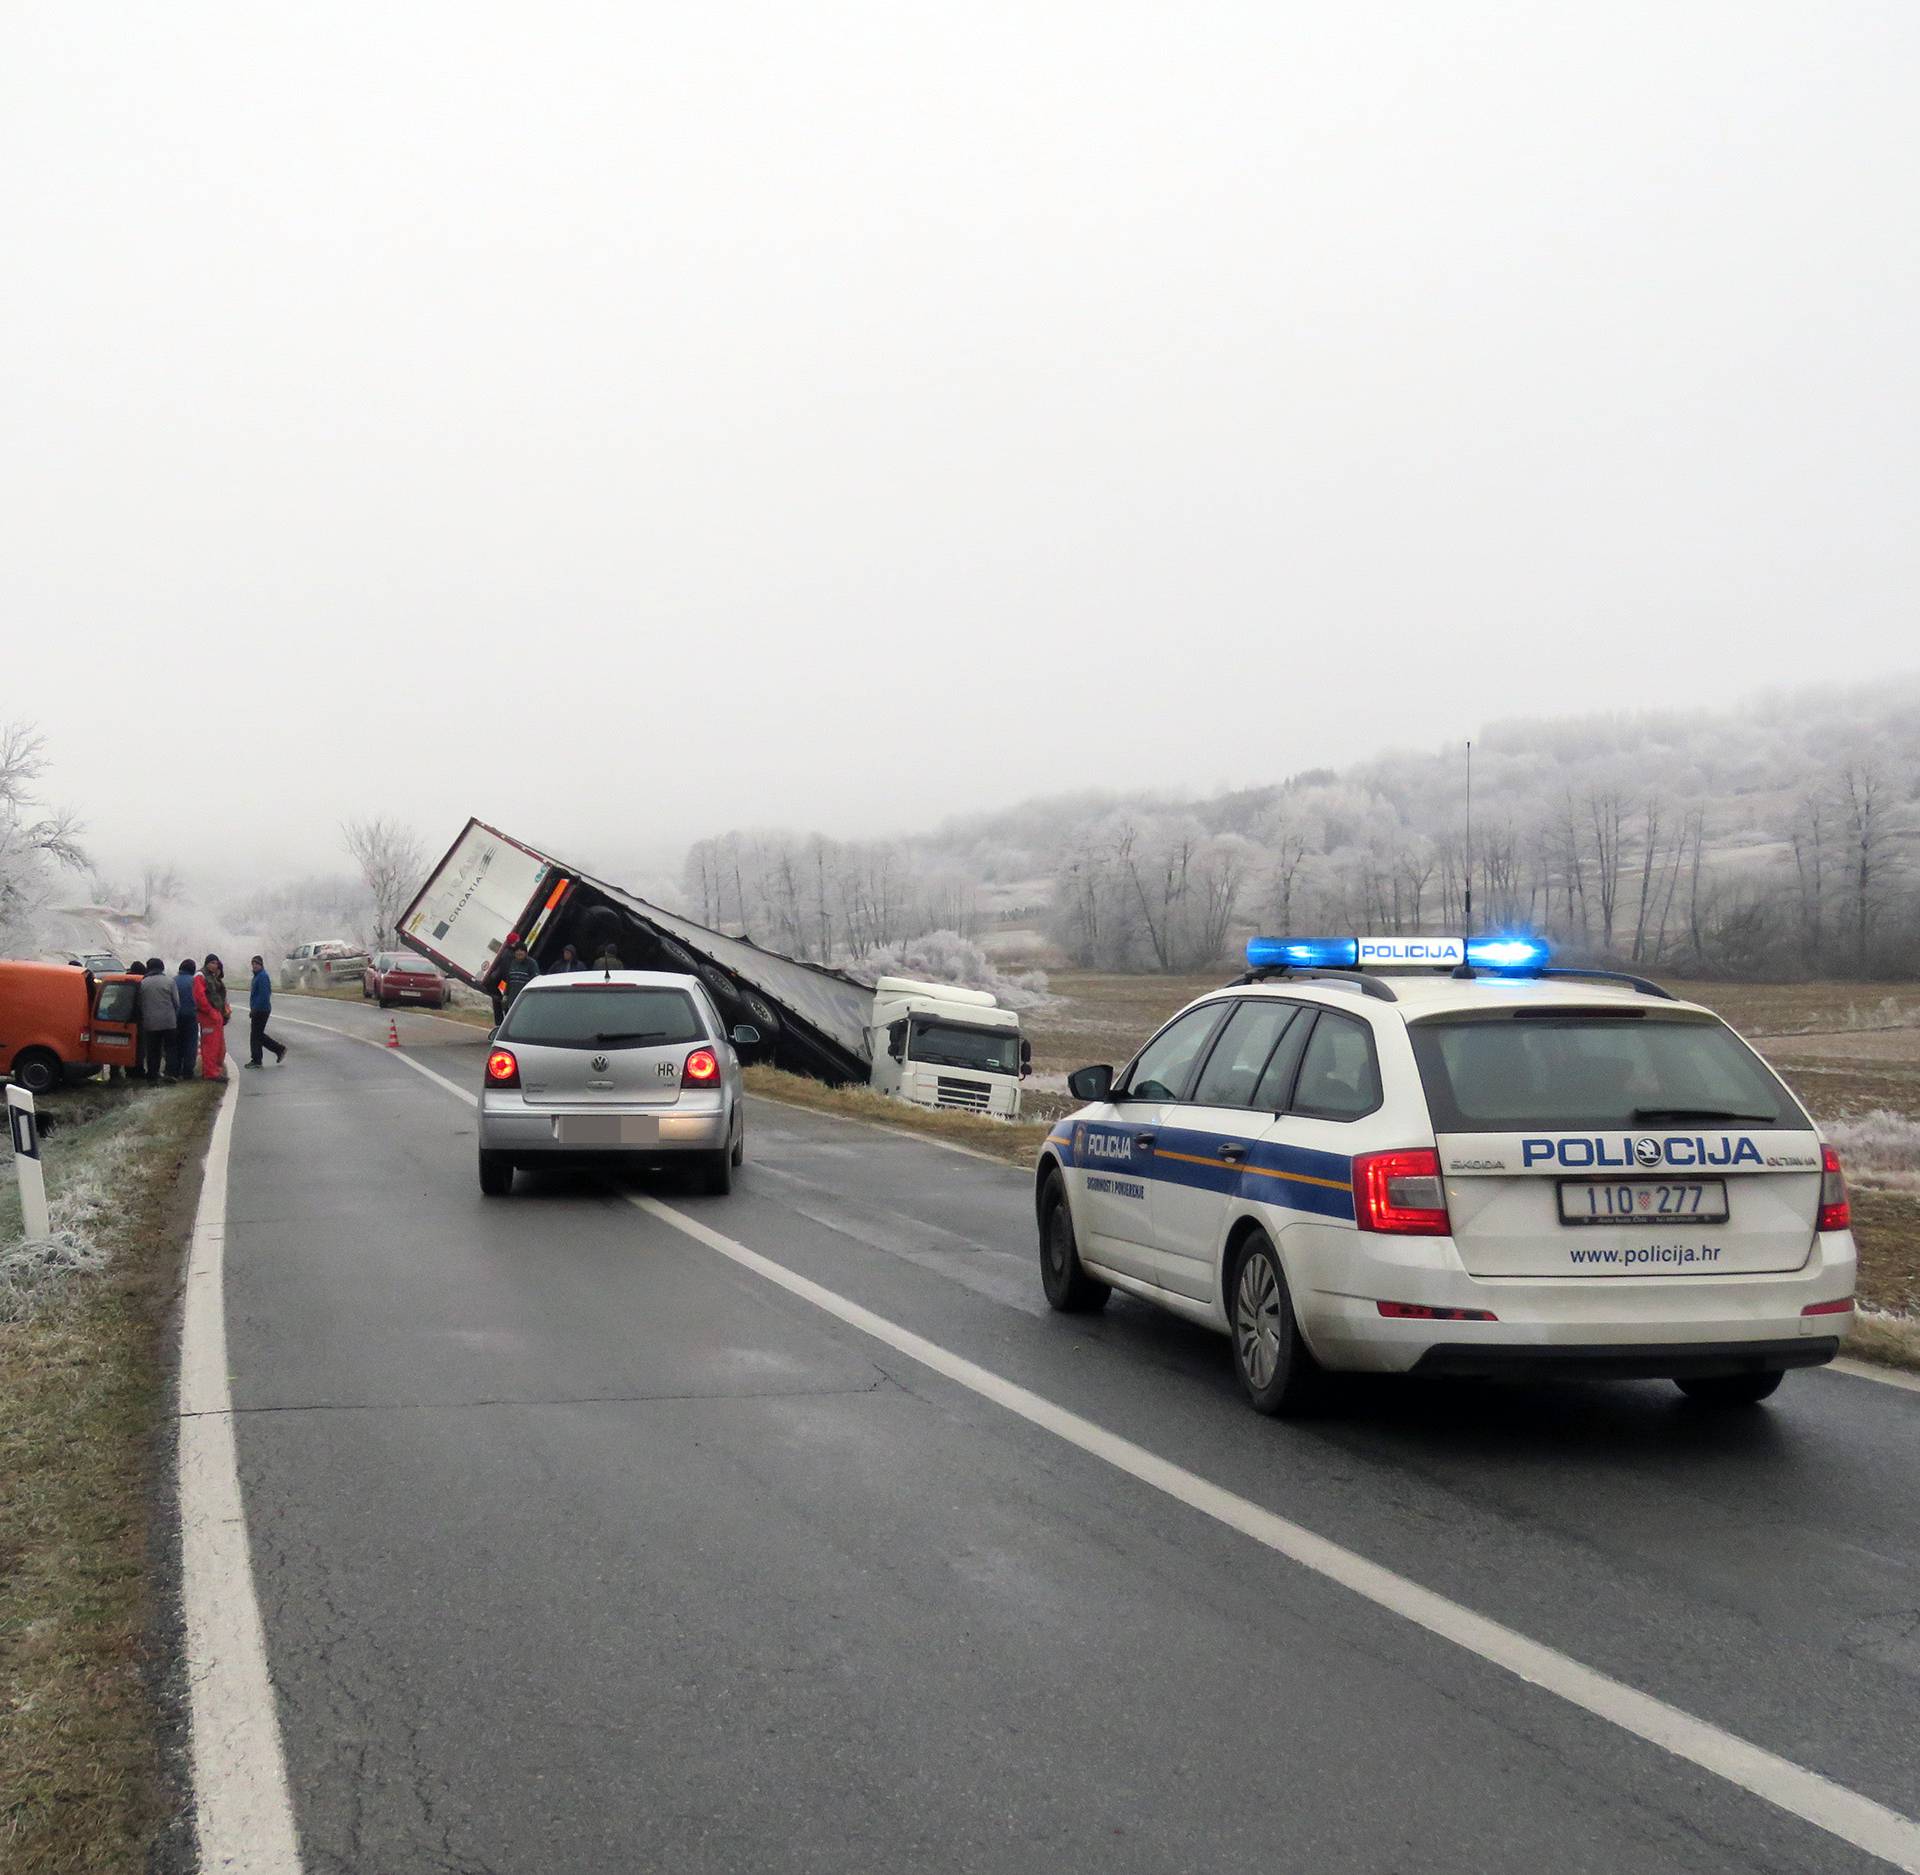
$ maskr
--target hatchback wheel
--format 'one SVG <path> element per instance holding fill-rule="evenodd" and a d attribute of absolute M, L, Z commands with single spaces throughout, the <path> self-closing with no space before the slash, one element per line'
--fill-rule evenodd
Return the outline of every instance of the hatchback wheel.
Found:
<path fill-rule="evenodd" d="M 511 1194 L 514 1177 L 514 1166 L 510 1157 L 502 1153 L 482 1149 L 478 1155 L 479 1184 L 483 1194 L 489 1196 L 503 1196 Z"/>
<path fill-rule="evenodd" d="M 1250 1403 L 1263 1414 L 1284 1415 L 1299 1411 L 1310 1398 L 1320 1371 L 1299 1332 L 1283 1270 L 1271 1241 L 1260 1233 L 1246 1241 L 1231 1287 L 1232 1339 L 1236 1369 Z"/>
<path fill-rule="evenodd" d="M 1050 1174 L 1043 1188 L 1038 1209 L 1040 1258 L 1044 1292 L 1051 1307 L 1062 1313 L 1094 1312 L 1104 1307 L 1111 1295 L 1110 1286 L 1088 1275 L 1080 1261 L 1063 1180 L 1057 1171 Z"/>
<path fill-rule="evenodd" d="M 1773 1394 L 1784 1379 L 1784 1370 L 1774 1369 L 1757 1373 L 1678 1379 L 1675 1384 L 1689 1399 L 1701 1404 L 1716 1407 L 1737 1407 L 1757 1404 Z"/>
<path fill-rule="evenodd" d="M 697 1176 L 699 1190 L 710 1196 L 726 1196 L 731 1192 L 733 1180 L 733 1161 L 730 1148 L 700 1154 Z"/>

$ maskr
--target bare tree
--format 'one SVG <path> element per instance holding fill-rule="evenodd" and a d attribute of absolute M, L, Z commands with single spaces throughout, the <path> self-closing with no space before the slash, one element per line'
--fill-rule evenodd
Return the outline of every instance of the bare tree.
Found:
<path fill-rule="evenodd" d="M 21 931 L 31 923 L 44 902 L 52 869 L 83 870 L 88 860 L 79 840 L 80 824 L 68 810 L 45 811 L 37 788 L 47 769 L 43 736 L 30 724 L 18 721 L 0 725 L 0 930 Z"/>
<path fill-rule="evenodd" d="M 376 947 L 398 942 L 398 919 L 423 880 L 429 860 L 418 835 L 397 821 L 377 817 L 347 821 L 342 828 L 343 840 L 360 873 L 372 902 L 373 926 L 369 941 Z"/>

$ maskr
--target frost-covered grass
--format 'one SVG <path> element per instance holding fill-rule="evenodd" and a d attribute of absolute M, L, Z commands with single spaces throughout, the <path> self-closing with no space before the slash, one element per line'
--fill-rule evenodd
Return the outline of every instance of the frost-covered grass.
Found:
<path fill-rule="evenodd" d="M 78 1088 L 41 1102 L 56 1241 L 50 1250 L 22 1246 L 11 1150 L 0 1151 L 0 1254 L 8 1269 L 8 1314 L 0 1317 L 0 1738 L 0 1865 L 11 1875 L 98 1875 L 174 1863 L 157 1852 L 177 1811 L 164 1778 L 148 1648 L 155 1620 L 148 1580 L 151 1506 L 166 1409 L 163 1340 L 190 1218 L 193 1175 L 218 1094 L 212 1085 L 198 1083 L 172 1088 Z"/>
<path fill-rule="evenodd" d="M 11 1152 L 0 1167 L 9 1181 L 9 1206 L 0 1220 L 0 1322 L 26 1319 L 44 1300 L 60 1294 L 70 1278 L 100 1270 L 108 1260 L 110 1231 L 121 1207 L 121 1189 L 150 1129 L 150 1118 L 136 1105 L 126 1105 L 106 1117 L 77 1127 L 57 1126 L 43 1145 L 43 1164 L 47 1169 L 50 1235 L 29 1240 L 24 1234 Z"/>
<path fill-rule="evenodd" d="M 1856 1182 L 1920 1194 L 1920 1120 L 1890 1109 L 1878 1108 L 1853 1119 L 1830 1119 L 1824 1122 L 1824 1131 L 1840 1153 L 1848 1176 Z"/>

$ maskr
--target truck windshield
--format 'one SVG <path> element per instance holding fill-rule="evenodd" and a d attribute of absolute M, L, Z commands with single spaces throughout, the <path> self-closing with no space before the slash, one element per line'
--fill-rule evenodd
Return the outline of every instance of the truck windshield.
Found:
<path fill-rule="evenodd" d="M 1018 1073 L 1019 1037 L 1017 1030 L 977 1028 L 942 1019 L 918 1016 L 912 1018 L 909 1058 L 928 1064 L 966 1068 L 990 1073 L 1013 1074 Z"/>
<path fill-rule="evenodd" d="M 1788 1091 L 1740 1038 L 1718 1020 L 1573 1010 L 1564 1014 L 1435 1019 L 1410 1023 L 1408 1029 L 1437 1132 L 1502 1132 L 1539 1129 L 1664 1127 L 1711 1123 L 1803 1131 L 1811 1125 Z"/>

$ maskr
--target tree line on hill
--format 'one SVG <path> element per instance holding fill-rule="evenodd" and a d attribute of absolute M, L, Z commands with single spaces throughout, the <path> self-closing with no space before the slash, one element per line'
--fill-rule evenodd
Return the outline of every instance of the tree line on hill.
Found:
<path fill-rule="evenodd" d="M 1474 927 L 1542 932 L 1568 957 L 1695 975 L 1902 977 L 1920 973 L 1920 684 L 1905 680 L 1866 691 L 1797 691 L 1726 710 L 1495 722 L 1473 739 L 1471 873 Z M 1303 772 L 1273 785 L 1198 799 L 1112 795 L 1030 801 L 907 840 L 845 842 L 814 834 L 735 831 L 694 845 L 681 881 L 690 914 L 803 957 L 842 958 L 940 926 L 979 936 L 993 921 L 1032 921 L 1075 966 L 1119 970 L 1190 971 L 1230 957 L 1247 931 L 1414 933 L 1462 928 L 1469 872 L 1466 750 L 1456 747 Z"/>

